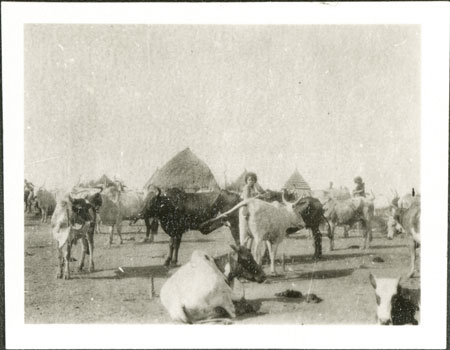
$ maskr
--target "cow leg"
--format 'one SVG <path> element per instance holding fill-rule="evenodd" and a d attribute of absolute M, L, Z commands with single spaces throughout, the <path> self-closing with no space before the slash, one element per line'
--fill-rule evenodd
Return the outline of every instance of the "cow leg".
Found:
<path fill-rule="evenodd" d="M 371 227 L 369 223 L 363 223 L 364 227 L 363 233 L 364 235 L 364 241 L 362 246 L 361 249 L 369 249 L 371 240 L 372 240 L 372 232 Z"/>
<path fill-rule="evenodd" d="M 343 237 L 345 238 L 349 238 L 349 226 L 347 225 L 343 225 L 344 231 Z"/>
<path fill-rule="evenodd" d="M 320 258 L 322 255 L 322 236 L 318 226 L 316 227 L 311 228 L 311 231 L 313 235 L 314 241 L 314 246 L 315 250 L 314 254 L 314 258 Z"/>
<path fill-rule="evenodd" d="M 63 277 L 64 263 L 65 265 L 63 251 L 64 247 L 62 248 L 57 247 L 58 251 L 58 267 L 57 278 L 59 279 L 63 278 Z"/>
<path fill-rule="evenodd" d="M 153 221 L 151 223 L 149 218 L 145 218 L 144 220 L 146 227 L 146 236 L 143 241 L 144 242 L 150 242 L 150 243 L 154 241 L 154 236 L 156 233 L 158 229 L 158 221 L 155 219 L 151 220 Z"/>
<path fill-rule="evenodd" d="M 277 274 L 275 270 L 275 260 L 278 244 L 271 245 L 273 244 L 269 241 L 266 241 L 266 243 L 270 258 L 270 270 L 272 275 L 274 276 L 278 275 Z"/>
<path fill-rule="evenodd" d="M 252 249 L 253 251 L 252 253 L 254 258 L 258 265 L 261 265 L 262 259 L 262 255 L 260 252 L 260 246 L 262 242 L 261 240 L 255 239 L 254 240 Z"/>
<path fill-rule="evenodd" d="M 68 241 L 65 246 L 63 254 L 64 262 L 64 271 L 63 278 L 67 280 L 71 279 L 70 278 L 70 265 L 69 267 L 70 261 L 71 247 L 71 243 L 72 242 Z"/>
<path fill-rule="evenodd" d="M 121 223 L 117 223 L 116 226 L 117 233 L 119 237 L 120 241 L 119 244 L 123 244 L 123 240 L 121 234 Z"/>
<path fill-rule="evenodd" d="M 408 242 L 408 247 L 410 254 L 410 269 L 408 273 L 407 278 L 413 277 L 415 268 L 416 254 L 416 244 L 414 240 L 413 239 L 409 239 Z"/>
<path fill-rule="evenodd" d="M 174 237 L 170 237 L 169 244 L 169 252 L 168 256 L 165 261 L 164 266 L 169 266 L 172 259 L 173 252 L 174 246 Z"/>
<path fill-rule="evenodd" d="M 81 238 L 81 252 L 80 261 L 78 269 L 79 272 L 81 272 L 84 266 L 84 262 L 86 254 L 88 249 L 87 242 L 86 238 L 82 237 L 84 238 Z"/>
<path fill-rule="evenodd" d="M 175 237 L 175 243 L 174 258 L 171 263 L 172 266 L 176 266 L 178 261 L 178 253 L 181 242 L 181 240 L 182 236 L 180 235 Z"/>
<path fill-rule="evenodd" d="M 41 209 L 41 222 L 44 222 L 44 216 L 45 218 L 44 214 L 45 216 L 44 212 L 44 211 L 45 210 Z"/>
<path fill-rule="evenodd" d="M 89 260 L 89 272 L 93 272 L 95 271 L 94 262 L 94 230 L 95 226 L 91 226 L 88 232 L 87 239 L 88 248 Z"/>
<path fill-rule="evenodd" d="M 113 225 L 111 226 L 110 227 L 109 237 L 107 245 L 109 247 L 111 247 L 111 246 L 113 242 L 113 237 L 114 225 Z"/>
<path fill-rule="evenodd" d="M 334 239 L 336 224 L 334 223 L 330 223 L 330 225 L 328 233 L 328 237 L 330 241 L 330 251 L 333 251 L 334 249 Z"/>

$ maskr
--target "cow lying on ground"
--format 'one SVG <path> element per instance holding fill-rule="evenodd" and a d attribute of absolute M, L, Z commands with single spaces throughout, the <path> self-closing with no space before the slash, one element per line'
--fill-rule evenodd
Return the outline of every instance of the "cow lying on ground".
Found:
<path fill-rule="evenodd" d="M 416 196 L 411 202 L 408 208 L 398 207 L 393 203 L 393 215 L 390 220 L 394 223 L 388 226 L 388 236 L 393 237 L 396 232 L 400 231 L 406 233 L 408 238 L 408 246 L 410 253 L 410 268 L 407 277 L 411 277 L 414 276 L 416 256 L 416 250 L 420 245 L 420 219 L 421 213 L 420 196 Z"/>
<path fill-rule="evenodd" d="M 164 283 L 160 293 L 160 299 L 163 305 L 169 313 L 172 320 L 185 323 L 190 323 L 221 318 L 235 318 L 237 313 L 233 302 L 241 299 L 241 295 L 233 295 L 233 283 L 240 277 L 261 283 L 265 280 L 264 273 L 256 263 L 247 249 L 243 247 L 236 248 L 232 246 L 233 252 L 214 259 L 204 252 L 200 251 L 194 251 L 189 262 L 184 265 Z"/>
<path fill-rule="evenodd" d="M 182 234 L 189 230 L 199 230 L 204 234 L 208 234 L 224 224 L 218 221 L 213 225 L 206 227 L 200 228 L 200 224 L 214 217 L 221 212 L 225 211 L 232 207 L 240 201 L 239 195 L 223 190 L 219 192 L 199 193 L 187 193 L 176 188 L 170 189 L 163 194 L 159 188 L 155 188 L 156 192 L 152 191 L 148 193 L 144 202 L 143 208 L 135 220 L 144 219 L 148 223 L 150 218 L 158 219 L 164 231 L 170 236 L 169 253 L 164 265 L 177 265 L 178 253 L 181 242 Z M 239 239 L 238 226 L 239 224 L 237 212 L 227 218 L 230 231 L 236 243 L 239 243 Z"/>
<path fill-rule="evenodd" d="M 84 265 L 84 260 L 87 253 L 90 256 L 89 263 L 89 271 L 94 272 L 94 261 L 93 257 L 94 249 L 94 241 L 93 237 L 95 225 L 96 215 L 95 205 L 98 205 L 99 198 L 99 194 L 93 196 L 89 198 L 94 204 L 93 206 L 88 200 L 81 198 L 73 198 L 69 194 L 57 203 L 56 207 L 51 219 L 51 224 L 52 234 L 57 243 L 59 263 L 57 278 L 70 279 L 70 270 L 69 265 L 72 247 L 80 238 L 82 242 L 82 249 L 79 267 L 80 272 Z"/>
<path fill-rule="evenodd" d="M 344 226 L 345 232 L 348 232 L 348 228 L 357 223 L 361 223 L 364 230 L 364 242 L 360 249 L 369 249 L 372 238 L 371 222 L 374 215 L 374 206 L 372 200 L 361 197 L 352 198 L 343 200 L 339 200 L 331 198 L 324 204 L 324 214 L 331 226 L 330 244 L 332 247 L 332 242 L 334 238 L 334 233 L 336 226 Z M 344 236 L 348 236 L 348 233 L 344 233 Z"/>
<path fill-rule="evenodd" d="M 262 258 L 261 249 L 261 244 L 265 242 L 268 248 L 271 264 L 271 273 L 275 276 L 275 261 L 277 249 L 279 245 L 283 240 L 287 232 L 292 229 L 296 230 L 305 227 L 305 223 L 301 216 L 298 204 L 301 199 L 293 203 L 289 203 L 284 200 L 284 205 L 277 202 L 268 203 L 256 198 L 251 198 L 241 202 L 230 210 L 209 221 L 202 224 L 203 228 L 219 220 L 225 219 L 234 213 L 242 206 L 247 205 L 249 214 L 248 221 L 248 235 L 240 244 L 246 246 L 247 242 L 251 244 L 254 239 L 254 244 L 252 248 L 252 253 L 257 263 L 261 265 Z"/>
<path fill-rule="evenodd" d="M 374 275 L 370 274 L 369 278 L 371 284 L 375 291 L 377 307 L 377 323 L 381 325 L 399 325 L 410 324 L 417 325 L 418 323 L 414 316 L 420 305 L 420 290 L 410 290 L 402 288 L 400 285 L 401 278 L 376 278 Z"/>

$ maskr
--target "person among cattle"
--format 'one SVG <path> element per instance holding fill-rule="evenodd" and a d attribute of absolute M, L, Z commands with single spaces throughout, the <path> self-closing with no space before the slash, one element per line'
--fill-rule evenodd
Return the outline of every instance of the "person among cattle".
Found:
<path fill-rule="evenodd" d="M 26 190 L 33 191 L 34 189 L 34 185 L 30 182 L 28 182 L 25 178 L 24 181 L 24 189 Z"/>
<path fill-rule="evenodd" d="M 356 176 L 358 177 L 355 177 L 354 181 L 356 185 L 355 189 L 353 191 L 353 196 L 356 197 L 364 197 L 366 196 L 365 191 L 365 185 L 361 177 L 360 176 Z"/>
<path fill-rule="evenodd" d="M 251 198 L 257 197 L 267 192 L 257 183 L 257 175 L 252 172 L 248 172 L 245 177 L 245 185 L 242 192 L 241 197 L 244 200 Z M 239 209 L 239 222 L 240 244 L 245 246 L 249 238 L 248 233 L 248 223 L 249 211 L 246 205 Z"/>

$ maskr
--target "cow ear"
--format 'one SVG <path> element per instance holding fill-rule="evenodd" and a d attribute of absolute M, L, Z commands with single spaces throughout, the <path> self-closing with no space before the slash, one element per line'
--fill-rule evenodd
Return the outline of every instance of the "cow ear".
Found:
<path fill-rule="evenodd" d="M 369 277 L 371 284 L 372 285 L 375 290 L 376 288 L 376 280 L 373 274 L 371 272 L 369 276 Z"/>
<path fill-rule="evenodd" d="M 239 252 L 239 250 L 234 244 L 230 244 L 230 246 L 235 252 Z"/>

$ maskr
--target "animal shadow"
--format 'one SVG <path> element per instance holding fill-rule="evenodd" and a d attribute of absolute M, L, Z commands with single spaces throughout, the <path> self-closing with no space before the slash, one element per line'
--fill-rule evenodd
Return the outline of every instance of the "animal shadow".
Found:
<path fill-rule="evenodd" d="M 214 240 L 210 239 L 204 239 L 200 238 L 201 239 L 190 240 L 186 240 L 182 242 L 184 243 L 206 243 L 215 242 Z"/>
<path fill-rule="evenodd" d="M 336 269 L 330 270 L 312 271 L 300 273 L 295 273 L 286 277 L 282 280 L 291 280 L 308 279 L 306 280 L 313 279 L 325 279 L 345 277 L 350 275 L 354 272 L 355 268 L 350 268 L 346 269 L 334 270 Z"/>
<path fill-rule="evenodd" d="M 373 246 L 370 246 L 369 250 L 370 249 L 386 249 L 401 248 L 407 246 L 405 245 L 377 245 Z"/>
<path fill-rule="evenodd" d="M 259 311 L 261 307 L 262 303 L 260 299 L 256 299 L 250 300 L 244 299 L 246 300 L 242 300 L 235 302 L 233 302 L 235 307 L 236 313 L 236 320 L 242 320 L 263 315 L 267 314 Z"/>
<path fill-rule="evenodd" d="M 319 262 L 335 260 L 342 260 L 350 258 L 355 258 L 364 256 L 369 254 L 366 252 L 357 252 L 359 253 L 337 254 L 326 254 L 317 260 L 313 256 L 309 255 L 294 255 L 286 257 L 286 263 L 296 264 L 294 263 L 309 264 Z"/>
<path fill-rule="evenodd" d="M 91 279 L 102 280 L 116 280 L 120 279 L 141 277 L 142 278 L 154 277 L 155 278 L 166 278 L 168 275 L 168 270 L 166 267 L 159 265 L 155 265 L 151 266 L 143 266 L 123 267 L 113 270 L 115 276 L 97 276 L 99 277 L 92 276 L 87 278 Z"/>

